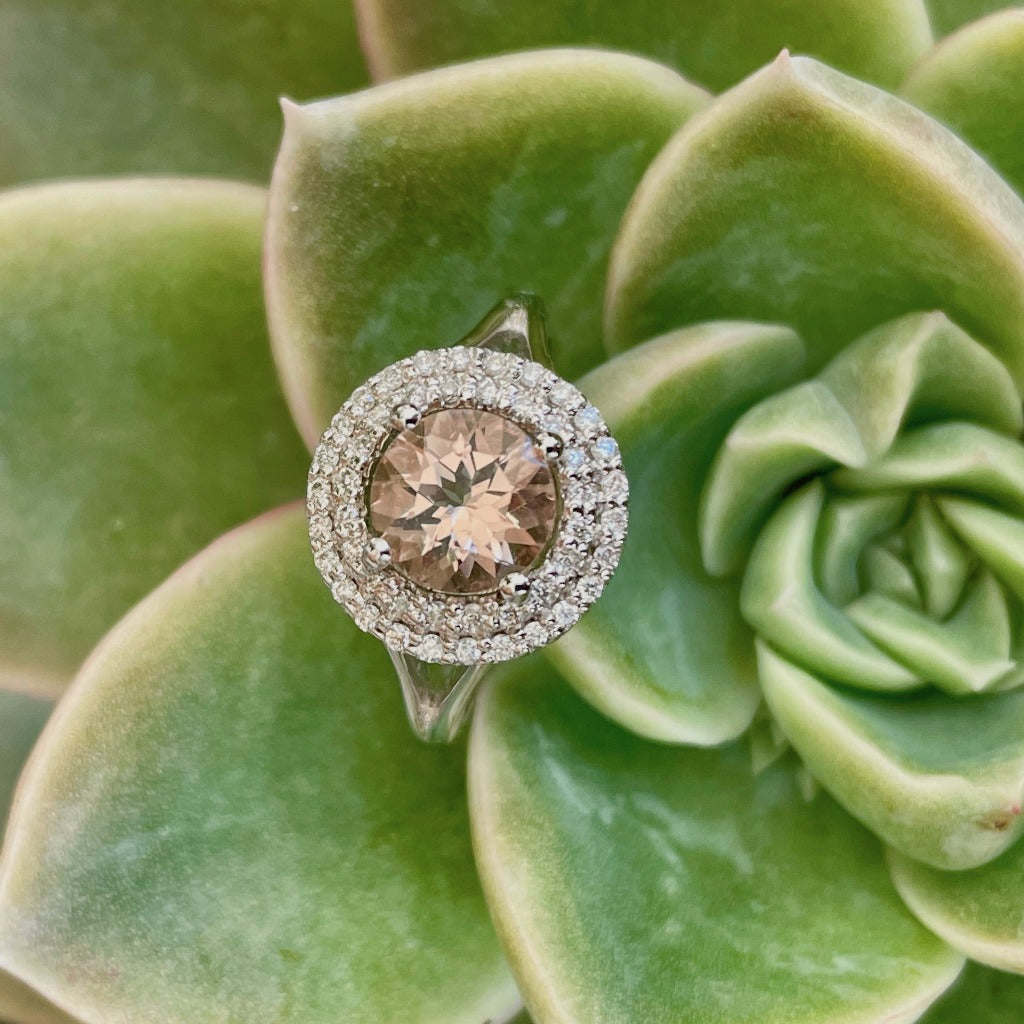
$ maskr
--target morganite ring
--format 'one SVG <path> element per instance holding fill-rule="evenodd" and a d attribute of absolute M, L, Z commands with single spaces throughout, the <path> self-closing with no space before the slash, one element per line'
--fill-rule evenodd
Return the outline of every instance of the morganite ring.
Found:
<path fill-rule="evenodd" d="M 547 644 L 572 627 L 600 594 L 616 567 L 626 532 L 628 485 L 617 445 L 598 410 L 575 387 L 548 369 L 543 317 L 535 297 L 521 296 L 500 303 L 469 336 L 453 347 L 421 351 L 382 370 L 355 391 L 337 413 L 315 449 L 309 477 L 307 507 L 314 560 L 331 592 L 361 628 L 386 644 L 400 678 L 411 723 L 422 739 L 451 740 L 465 719 L 477 681 L 488 664 L 510 660 Z"/>

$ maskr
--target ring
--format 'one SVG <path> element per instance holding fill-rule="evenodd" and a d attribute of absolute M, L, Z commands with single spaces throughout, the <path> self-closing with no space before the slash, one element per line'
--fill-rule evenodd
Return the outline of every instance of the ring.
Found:
<path fill-rule="evenodd" d="M 422 740 L 448 742 L 456 736 L 468 713 L 476 686 L 487 666 L 525 655 L 565 634 L 599 596 L 615 570 L 626 535 L 628 486 L 618 447 L 598 410 L 571 384 L 550 371 L 542 307 L 536 296 L 520 295 L 500 303 L 468 336 L 452 347 L 420 351 L 385 368 L 356 389 L 333 418 L 314 451 L 306 496 L 313 559 L 333 595 L 361 629 L 384 642 L 398 674 L 410 723 Z"/>

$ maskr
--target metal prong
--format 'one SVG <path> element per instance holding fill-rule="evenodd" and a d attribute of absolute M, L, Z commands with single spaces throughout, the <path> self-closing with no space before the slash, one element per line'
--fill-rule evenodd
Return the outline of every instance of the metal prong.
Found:
<path fill-rule="evenodd" d="M 526 575 L 519 573 L 511 573 L 503 579 L 499 586 L 499 591 L 505 599 L 517 602 L 522 601 L 530 591 L 530 580 Z"/>
<path fill-rule="evenodd" d="M 422 415 L 419 409 L 414 406 L 408 404 L 404 404 L 397 407 L 392 414 L 391 424 L 394 428 L 400 430 L 410 430 L 416 427 L 420 420 Z"/>
<path fill-rule="evenodd" d="M 364 552 L 364 560 L 369 569 L 380 570 L 390 564 L 392 556 L 390 545 L 383 537 L 373 537 L 367 542 Z"/>
<path fill-rule="evenodd" d="M 538 440 L 538 445 L 543 452 L 548 461 L 556 461 L 560 458 L 564 446 L 561 438 L 553 434 L 548 433 L 542 435 Z"/>

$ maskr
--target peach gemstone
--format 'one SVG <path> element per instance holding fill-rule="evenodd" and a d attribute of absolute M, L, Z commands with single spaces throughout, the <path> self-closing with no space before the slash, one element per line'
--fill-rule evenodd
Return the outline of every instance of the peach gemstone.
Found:
<path fill-rule="evenodd" d="M 550 466 L 531 436 L 513 421 L 491 412 L 466 407 L 427 413 L 414 428 L 400 431 L 386 448 L 372 471 L 369 495 L 369 527 L 390 544 L 393 565 L 415 583 L 432 591 L 472 595 L 494 590 L 507 574 L 529 568 L 545 552 L 554 531 L 557 517 L 557 491 Z"/>

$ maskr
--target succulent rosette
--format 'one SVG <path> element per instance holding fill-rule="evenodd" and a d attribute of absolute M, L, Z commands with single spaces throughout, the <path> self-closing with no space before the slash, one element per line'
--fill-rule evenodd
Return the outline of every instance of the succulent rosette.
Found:
<path fill-rule="evenodd" d="M 0 782 L 11 812 L 0 871 L 0 1018 L 15 1024 L 478 1024 L 531 1019 L 537 1024 L 1018 1024 L 1024 997 L 1024 12 L 969 0 L 675 4 L 524 0 L 514 4 L 403 0 L 147 9 L 112 0 L 89 5 L 16 2 L 0 35 L 5 194 L 0 197 Z M 608 420 L 630 480 L 630 529 L 617 573 L 577 627 L 544 650 L 490 672 L 465 742 L 429 747 L 411 735 L 386 650 L 340 612 L 314 568 L 302 499 L 312 446 L 356 387 L 400 358 L 454 344 L 502 297 L 521 290 L 544 297 L 556 366 Z M 42 177 L 163 174 L 36 184 Z"/>

